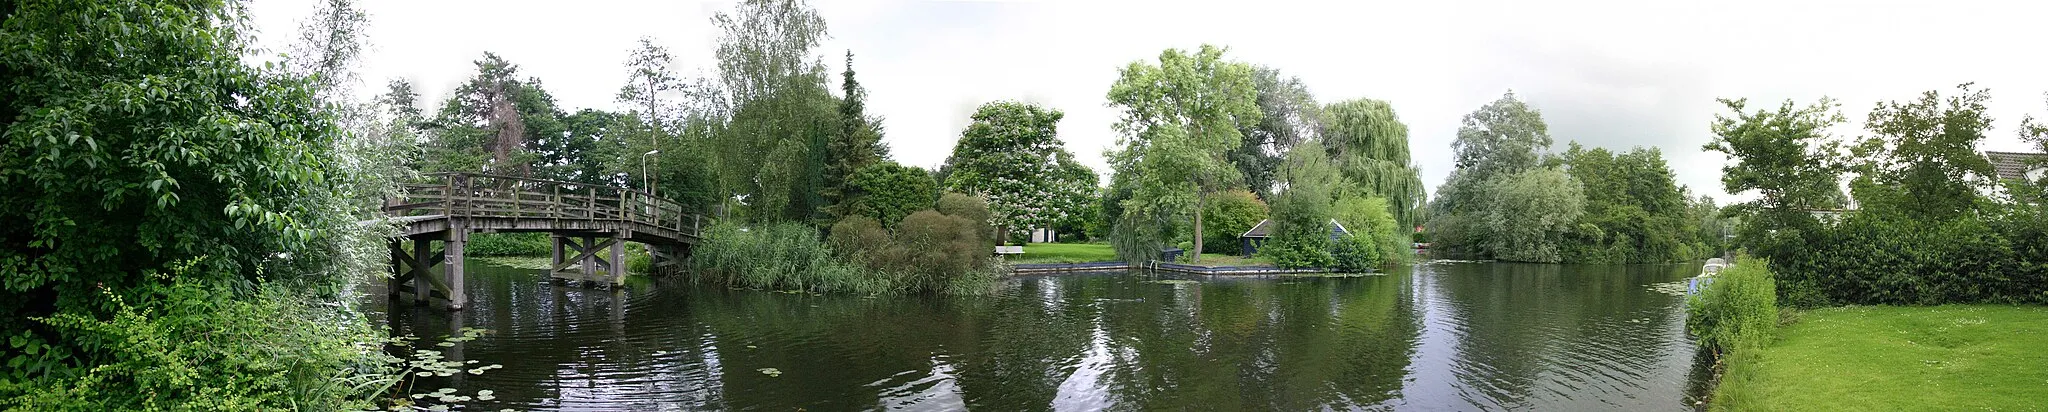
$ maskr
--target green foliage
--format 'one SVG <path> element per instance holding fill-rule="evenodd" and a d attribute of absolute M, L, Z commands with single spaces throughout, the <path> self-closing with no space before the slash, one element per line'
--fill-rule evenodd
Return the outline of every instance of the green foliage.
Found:
<path fill-rule="evenodd" d="M 1228 159 L 1239 171 L 1247 187 L 1262 200 L 1271 201 L 1275 196 L 1281 179 L 1280 170 L 1285 154 L 1313 134 L 1320 117 L 1320 107 L 1299 77 L 1284 76 L 1276 69 L 1259 65 L 1253 72 L 1253 85 L 1257 93 L 1256 102 L 1261 114 L 1256 122 L 1245 122 L 1237 124 L 1244 141 L 1241 145 L 1229 153 Z"/>
<path fill-rule="evenodd" d="M 889 148 L 882 141 L 880 120 L 865 114 L 865 90 L 854 77 L 853 55 L 850 49 L 846 55 L 846 68 L 843 74 L 842 88 L 843 92 L 839 107 L 839 121 L 840 129 L 837 134 L 832 135 L 825 152 L 824 184 L 822 197 L 830 212 L 837 216 L 848 213 L 849 202 L 853 199 L 850 177 L 872 165 L 886 161 L 889 156 Z"/>
<path fill-rule="evenodd" d="M 1497 180 L 1489 192 L 1494 194 L 1493 203 L 1487 210 L 1488 251 L 1493 258 L 1506 261 L 1556 263 L 1562 260 L 1561 248 L 1564 235 L 1584 212 L 1585 200 L 1581 184 L 1563 171 L 1545 168 L 1526 171 Z"/>
<path fill-rule="evenodd" d="M 469 236 L 464 252 L 469 256 L 549 256 L 552 252 L 552 240 L 547 233 L 476 233 Z"/>
<path fill-rule="evenodd" d="M 1724 355 L 1733 352 L 1759 350 L 1769 342 L 1779 320 L 1776 283 L 1770 269 L 1770 262 L 1763 259 L 1749 259 L 1712 277 L 1712 282 L 1695 294 L 1687 297 L 1687 330 L 1695 336 L 1700 347 Z"/>
<path fill-rule="evenodd" d="M 0 335 L 8 343 L 0 373 L 0 408 L 11 410 L 134 410 L 147 408 L 217 410 L 330 409 L 352 407 L 362 391 L 345 368 L 377 357 L 352 345 L 364 329 L 350 302 L 352 283 L 380 253 L 383 228 L 359 226 L 378 195 L 384 193 L 401 151 L 390 126 L 367 105 L 338 99 L 358 42 L 361 14 L 345 2 L 328 2 L 309 27 L 333 32 L 289 55 L 283 64 L 248 67 L 241 58 L 251 52 L 240 2 L 10 2 L 0 19 L 0 161 L 0 267 Z"/>
<path fill-rule="evenodd" d="M 949 175 L 945 184 L 949 191 L 979 194 L 986 198 L 992 217 L 990 223 L 1005 232 L 999 240 L 1007 240 L 1010 234 L 1032 228 L 1041 228 L 1077 218 L 1084 213 L 1096 190 L 1097 177 L 1094 172 L 1076 162 L 1057 137 L 1057 123 L 1065 116 L 1062 112 L 1027 103 L 1007 101 L 985 103 L 978 108 L 947 161 Z"/>
<path fill-rule="evenodd" d="M 420 165 L 425 172 L 482 172 L 521 176 L 561 177 L 563 171 L 549 170 L 560 160 L 578 156 L 588 145 L 560 138 L 565 132 L 560 113 L 551 95 L 542 89 L 537 78 L 519 78 L 519 67 L 495 54 L 486 52 L 481 60 L 474 61 L 478 73 L 456 89 L 429 124 L 426 163 Z"/>
<path fill-rule="evenodd" d="M 11 411 L 192 410 L 239 411 L 364 409 L 376 390 L 392 382 L 374 346 L 359 343 L 377 341 L 367 323 L 331 312 L 318 303 L 303 301 L 292 293 L 269 288 L 254 294 L 240 293 L 181 275 L 165 285 L 148 286 L 127 298 L 107 290 L 98 296 L 112 309 L 108 318 L 66 312 L 35 320 L 89 349 L 75 354 L 92 354 L 95 367 L 63 373 L 32 373 L 0 379 L 0 405 Z M 38 344 L 33 336 L 11 334 L 12 347 L 25 356 L 62 348 Z"/>
<path fill-rule="evenodd" d="M 941 195 L 935 210 L 945 215 L 962 217 L 983 227 L 984 237 L 993 242 L 995 234 L 989 226 L 992 216 L 989 205 L 983 197 L 949 192 Z"/>
<path fill-rule="evenodd" d="M 847 180 L 850 190 L 849 202 L 845 212 L 850 216 L 863 216 L 886 222 L 896 222 L 915 211 L 934 208 L 938 191 L 935 183 L 927 172 L 921 169 L 885 161 L 863 167 Z"/>
<path fill-rule="evenodd" d="M 1410 160 L 1408 127 L 1399 120 L 1390 104 L 1384 101 L 1368 99 L 1357 99 L 1332 104 L 1324 109 L 1324 124 L 1320 135 L 1330 144 L 1327 149 L 1347 183 L 1346 190 L 1358 192 L 1356 196 L 1368 196 L 1386 199 L 1397 222 L 1404 226 L 1411 226 L 1418 222 L 1421 209 L 1426 203 L 1426 189 L 1421 180 L 1418 169 Z"/>
<path fill-rule="evenodd" d="M 876 269 L 897 273 L 897 287 L 919 292 L 942 292 L 959 277 L 985 276 L 990 264 L 988 241 L 982 234 L 978 223 L 965 217 L 948 215 L 928 210 L 910 214 L 900 223 L 889 248 L 871 261 Z"/>
<path fill-rule="evenodd" d="M 1723 167 L 1722 181 L 1726 192 L 1738 195 L 1756 193 L 1757 200 L 1731 205 L 1731 213 L 1747 222 L 1738 233 L 1738 242 L 1753 248 L 1768 242 L 1766 238 L 1779 235 L 1790 236 L 1816 225 L 1808 210 L 1839 208 L 1845 203 L 1838 186 L 1842 169 L 1837 158 L 1840 146 L 1825 131 L 1847 120 L 1838 112 L 1839 105 L 1827 98 L 1801 109 L 1788 100 L 1774 111 L 1761 110 L 1745 114 L 1747 99 L 1720 99 L 1734 114 L 1733 118 L 1717 114 L 1712 129 L 1716 137 L 1702 149 L 1726 154 L 1733 162 Z"/>
<path fill-rule="evenodd" d="M 843 259 L 860 262 L 865 262 L 878 255 L 889 246 L 892 234 L 878 220 L 865 216 L 850 216 L 834 224 L 829 231 L 828 242 L 833 251 Z"/>
<path fill-rule="evenodd" d="M 747 228 L 731 223 L 722 222 L 708 229 L 705 242 L 693 251 L 690 261 L 700 280 L 736 287 L 778 290 L 878 294 L 893 290 L 890 279 L 872 274 L 855 264 L 836 258 L 826 244 L 818 239 L 817 231 L 809 226 L 797 223 L 779 223 Z"/>
<path fill-rule="evenodd" d="M 1976 208 L 1980 189 L 1986 189 L 1995 179 L 1989 160 L 1976 149 L 1991 125 L 1984 103 L 1989 100 L 1988 90 L 1972 90 L 1968 83 L 1958 86 L 1960 95 L 1943 99 L 1936 91 L 1927 91 L 1916 101 L 1880 103 L 1871 113 L 1866 127 L 1875 134 L 1863 139 L 1853 150 L 1857 164 L 1851 167 L 1859 176 L 1852 183 L 1853 193 L 1864 210 L 1880 213 L 1898 213 L 1905 217 L 1918 220 L 1942 220 L 1956 218 Z"/>
<path fill-rule="evenodd" d="M 1342 273 L 1357 273 L 1368 272 L 1380 266 L 1387 259 L 1380 245 L 1375 244 L 1374 239 L 1363 234 L 1355 234 L 1343 237 L 1331 242 L 1331 248 L 1329 253 L 1332 259 L 1329 266 L 1323 266 Z"/>
<path fill-rule="evenodd" d="M 825 160 L 831 139 L 842 133 L 841 100 L 829 94 L 824 65 L 813 51 L 827 35 L 824 19 L 806 2 L 797 0 L 748 0 L 737 5 L 735 11 L 715 14 L 712 22 L 723 31 L 716 51 L 723 94 L 711 97 L 718 112 L 729 113 L 726 123 L 714 136 L 716 155 L 712 159 L 725 192 L 746 198 L 746 210 L 738 217 L 751 222 L 799 221 L 809 222 L 824 217 Z"/>
<path fill-rule="evenodd" d="M 1510 90 L 1500 98 L 1463 117 L 1462 124 L 1452 145 L 1455 156 L 1455 167 L 1479 181 L 1487 181 L 1496 176 L 1511 175 L 1539 166 L 1542 160 L 1541 153 L 1553 143 L 1547 125 L 1537 110 L 1517 98 Z"/>
<path fill-rule="evenodd" d="M 1636 148 L 1618 154 L 1603 148 L 1586 149 L 1574 143 L 1561 157 L 1571 176 L 1582 183 L 1585 193 L 1585 213 L 1567 234 L 1562 253 L 1562 261 L 1590 263 L 1667 263 L 1700 259 L 1707 251 L 1701 240 L 1698 226 L 1704 218 L 1698 213 L 1719 213 L 1715 210 L 1693 210 L 1684 189 L 1675 184 L 1673 174 L 1657 149 Z M 1718 230 L 1710 239 L 1719 240 Z"/>
<path fill-rule="evenodd" d="M 1954 303 L 2048 303 L 2048 271 L 2038 263 L 2048 259 L 2048 214 L 2035 207 L 2014 207 L 1990 210 L 1981 216 L 1970 216 L 1943 221 L 1924 221 L 1871 213 L 1855 213 L 1838 223 L 1771 238 L 1757 254 L 1769 257 L 1780 282 L 1781 297 L 1787 305 L 1802 307 L 1852 304 L 1927 305 Z"/>
<path fill-rule="evenodd" d="M 1338 269 L 1354 273 L 1360 269 L 1374 267 L 1383 263 L 1402 263 L 1408 260 L 1410 248 L 1409 230 L 1397 222 L 1389 210 L 1388 200 L 1376 197 L 1341 196 L 1335 203 L 1333 209 L 1335 219 L 1343 225 L 1351 235 L 1338 242 L 1336 253 L 1339 259 Z M 1353 249 L 1356 256 L 1347 261 L 1345 248 Z M 1346 266 L 1362 263 L 1366 266 Z"/>
<path fill-rule="evenodd" d="M 1725 369 L 1708 405 L 1711 411 L 1787 411 L 2018 410 L 2039 409 L 2039 399 L 2048 398 L 2048 385 L 2039 384 L 2048 377 L 2040 366 L 2043 353 L 2048 353 L 2048 338 L 2032 331 L 2048 330 L 2048 308 L 2035 305 L 1952 305 L 1931 307 L 1907 306 L 1852 306 L 1800 311 L 1797 322 L 1779 327 L 1770 346 L 1751 351 L 1737 352 L 1724 359 Z"/>
<path fill-rule="evenodd" d="M 1330 162 L 1319 140 L 1311 140 L 1302 143 L 1289 153 L 1283 171 L 1288 187 L 1278 195 L 1273 204 L 1271 239 L 1260 249 L 1260 253 L 1270 257 L 1281 267 L 1327 267 L 1332 263 L 1330 259 L 1330 222 L 1337 217 L 1334 205 L 1337 185 L 1341 182 L 1337 171 Z"/>
<path fill-rule="evenodd" d="M 1268 218 L 1270 212 L 1267 205 L 1250 192 L 1242 190 L 1220 192 L 1212 198 L 1203 211 L 1205 222 L 1211 226 L 1203 253 L 1224 254 L 1236 254 L 1240 252 L 1240 245 L 1238 236 L 1251 229 L 1260 222 Z"/>
<path fill-rule="evenodd" d="M 1126 216 L 1120 223 L 1150 226 L 1126 228 L 1141 232 L 1125 236 L 1129 241 L 1164 234 L 1169 230 L 1159 217 L 1193 215 L 1195 249 L 1202 249 L 1203 236 L 1202 205 L 1210 194 L 1242 182 L 1237 169 L 1229 163 L 1228 154 L 1244 142 L 1236 125 L 1251 123 L 1260 117 L 1251 66 L 1223 60 L 1224 48 L 1206 45 L 1193 55 L 1175 48 L 1161 52 L 1157 66 L 1135 61 L 1123 69 L 1107 95 L 1111 105 L 1122 112 L 1114 128 L 1119 133 L 1118 148 L 1107 154 L 1116 176 L 1133 187 L 1133 196 L 1125 202 L 1123 214 L 1152 214 L 1151 219 L 1140 216 Z"/>

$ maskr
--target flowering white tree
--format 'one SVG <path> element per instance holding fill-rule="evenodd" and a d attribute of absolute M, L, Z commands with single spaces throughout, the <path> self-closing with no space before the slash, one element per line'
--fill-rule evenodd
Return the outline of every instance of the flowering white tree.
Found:
<path fill-rule="evenodd" d="M 1064 113 L 1032 104 L 1010 101 L 997 101 L 982 105 L 972 117 L 973 121 L 963 133 L 947 163 L 950 171 L 944 184 L 949 191 L 979 194 L 988 199 L 991 222 L 1000 231 L 999 241 L 1006 243 L 1012 231 L 1025 228 L 1047 227 L 1085 212 L 1095 193 L 1096 176 L 1093 171 L 1077 163 L 1057 138 L 1056 126 Z"/>

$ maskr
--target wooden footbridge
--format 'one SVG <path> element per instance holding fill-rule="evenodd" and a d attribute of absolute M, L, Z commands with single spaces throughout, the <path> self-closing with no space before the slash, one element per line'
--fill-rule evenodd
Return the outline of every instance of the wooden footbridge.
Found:
<path fill-rule="evenodd" d="M 471 232 L 546 232 L 552 236 L 551 277 L 560 281 L 611 286 L 621 285 L 625 275 L 625 241 L 646 244 L 657 272 L 680 271 L 683 257 L 701 240 L 701 231 L 712 223 L 707 217 L 685 211 L 682 205 L 636 190 L 568 182 L 472 173 L 430 173 L 420 183 L 404 185 L 402 194 L 386 201 L 383 211 L 402 227 L 401 236 L 390 240 L 392 278 L 388 290 L 394 300 L 409 292 L 415 303 L 424 305 L 433 300 L 444 300 L 450 310 L 460 310 L 468 303 L 464 291 L 464 252 Z M 430 270 L 438 264 L 445 268 L 438 275 Z"/>

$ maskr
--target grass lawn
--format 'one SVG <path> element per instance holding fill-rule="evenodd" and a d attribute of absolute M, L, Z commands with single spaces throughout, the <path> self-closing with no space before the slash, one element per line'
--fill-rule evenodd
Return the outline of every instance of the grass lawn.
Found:
<path fill-rule="evenodd" d="M 1024 255 L 1009 259 L 1010 263 L 1082 263 L 1118 261 L 1110 245 L 1097 243 L 1077 244 L 1055 243 L 1024 244 Z M 1270 260 L 1263 257 L 1245 258 L 1239 256 L 1223 254 L 1204 254 L 1199 264 L 1209 266 L 1242 266 L 1271 265 Z"/>
<path fill-rule="evenodd" d="M 1713 404 L 1716 411 L 1782 411 L 1803 410 L 1854 411 L 1941 410 L 2048 411 L 2048 306 L 1959 305 L 1932 307 L 1842 307 L 1801 312 L 1796 323 L 1779 328 L 1777 340 L 1752 356 L 1738 355 L 1731 360 Z"/>
<path fill-rule="evenodd" d="M 1078 244 L 1062 243 L 1038 243 L 1024 245 L 1024 255 L 1007 259 L 1009 263 L 1082 263 L 1118 261 L 1110 245 L 1093 243 Z"/>

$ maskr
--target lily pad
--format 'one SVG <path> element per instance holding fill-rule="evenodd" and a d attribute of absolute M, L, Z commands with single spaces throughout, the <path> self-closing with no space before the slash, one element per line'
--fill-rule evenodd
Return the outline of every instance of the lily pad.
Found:
<path fill-rule="evenodd" d="M 761 368 L 757 370 L 762 373 L 771 377 L 779 377 L 782 373 L 779 369 L 775 368 Z"/>

